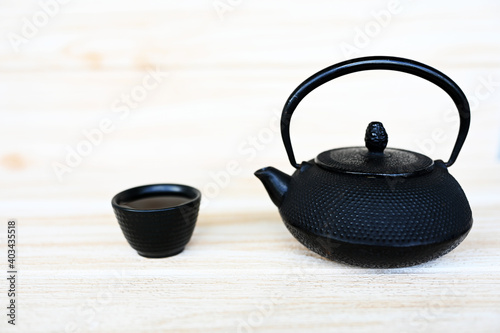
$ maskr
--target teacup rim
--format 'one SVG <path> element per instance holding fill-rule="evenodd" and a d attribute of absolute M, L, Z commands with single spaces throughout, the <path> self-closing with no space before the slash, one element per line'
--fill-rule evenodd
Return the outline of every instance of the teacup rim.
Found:
<path fill-rule="evenodd" d="M 175 210 L 187 205 L 191 204 L 201 199 L 201 192 L 197 188 L 187 185 L 183 184 L 171 183 L 158 183 L 154 184 L 150 184 L 137 186 L 129 188 L 119 192 L 113 197 L 111 201 L 113 208 L 126 211 L 142 213 L 157 212 Z M 186 194 L 186 192 L 190 192 L 195 196 L 192 198 L 188 197 L 187 201 L 181 204 L 169 207 L 156 209 L 138 209 L 127 207 L 120 205 L 118 200 L 123 196 L 129 194 L 136 192 L 140 192 L 142 190 L 148 189 L 158 187 L 170 188 L 170 190 L 159 191 L 156 193 L 170 193 L 168 194 L 181 193 Z M 171 189 L 178 189 L 176 191 Z"/>

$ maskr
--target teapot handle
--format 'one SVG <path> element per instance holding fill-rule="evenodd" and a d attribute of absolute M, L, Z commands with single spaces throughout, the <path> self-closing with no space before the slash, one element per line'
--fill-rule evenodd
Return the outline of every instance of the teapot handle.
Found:
<path fill-rule="evenodd" d="M 459 132 L 452 152 L 448 162 L 445 163 L 449 168 L 455 161 L 465 141 L 470 125 L 470 108 L 466 97 L 457 84 L 444 74 L 437 70 L 424 64 L 411 60 L 402 58 L 385 56 L 374 56 L 372 57 L 362 57 L 342 62 L 323 69 L 310 77 L 303 82 L 295 89 L 286 102 L 282 112 L 281 121 L 281 134 L 290 163 L 296 168 L 300 168 L 296 161 L 290 139 L 290 123 L 293 112 L 304 97 L 312 91 L 323 84 L 334 79 L 348 74 L 366 70 L 393 70 L 412 74 L 427 80 L 435 84 L 444 90 L 453 100 L 459 112 L 460 122 Z"/>

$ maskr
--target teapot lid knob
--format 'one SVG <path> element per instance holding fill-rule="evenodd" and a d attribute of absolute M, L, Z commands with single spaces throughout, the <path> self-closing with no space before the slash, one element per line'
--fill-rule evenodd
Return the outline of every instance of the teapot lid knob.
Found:
<path fill-rule="evenodd" d="M 367 149 L 368 149 L 370 153 L 382 153 L 386 147 L 388 142 L 388 136 L 386 130 L 381 122 L 370 122 L 366 130 L 365 137 L 365 145 Z"/>

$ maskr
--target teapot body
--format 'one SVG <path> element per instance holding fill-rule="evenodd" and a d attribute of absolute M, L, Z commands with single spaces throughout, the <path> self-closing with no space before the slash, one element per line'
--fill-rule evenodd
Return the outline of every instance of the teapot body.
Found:
<path fill-rule="evenodd" d="M 450 251 L 462 241 L 472 227 L 472 213 L 466 197 L 458 182 L 450 175 L 443 161 L 435 161 L 433 170 L 423 175 L 412 177 L 372 177 L 327 171 L 323 169 L 312 160 L 301 164 L 290 179 L 287 192 L 279 208 L 280 214 L 286 226 L 296 239 L 310 249 L 323 256 L 336 261 L 364 267 L 399 267 L 419 264 L 438 257 Z"/>
<path fill-rule="evenodd" d="M 272 167 L 267 167 L 257 170 L 255 174 L 262 182 L 272 201 L 277 207 L 286 226 L 296 239 L 311 250 L 329 259 L 358 266 L 387 268 L 416 265 L 441 256 L 452 250 L 466 237 L 472 226 L 472 213 L 464 192 L 458 183 L 448 172 L 448 168 L 454 164 L 466 139 L 470 125 L 470 109 L 467 99 L 461 89 L 446 75 L 431 67 L 412 60 L 394 57 L 377 56 L 353 59 L 330 66 L 314 74 L 299 85 L 288 98 L 283 109 L 281 119 L 281 135 L 290 164 L 297 169 L 292 176 L 286 174 Z M 402 149 L 387 147 L 388 134 L 380 121 L 372 121 L 365 131 L 365 147 L 353 147 L 337 148 L 322 152 L 312 161 L 297 163 L 290 139 L 290 124 L 292 115 L 299 104 L 310 92 L 325 83 L 348 74 L 367 70 L 393 70 L 418 76 L 436 85 L 447 93 L 457 108 L 460 122 L 458 135 L 448 161 L 435 160 L 422 154 Z"/>

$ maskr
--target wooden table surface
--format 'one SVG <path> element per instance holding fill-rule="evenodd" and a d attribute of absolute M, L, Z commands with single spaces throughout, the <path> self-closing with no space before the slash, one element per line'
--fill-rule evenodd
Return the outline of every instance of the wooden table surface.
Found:
<path fill-rule="evenodd" d="M 195 1 L 7 1 L 0 2 L 0 190 L 0 308 L 0 332 L 500 332 L 500 2 L 492 0 L 473 1 L 284 1 L 203 0 Z M 277 125 L 280 109 L 290 93 L 300 82 L 322 68 L 347 59 L 367 55 L 392 55 L 416 59 L 439 69 L 456 81 L 468 96 L 472 109 L 472 123 L 467 141 L 455 165 L 450 170 L 465 190 L 473 210 L 474 226 L 468 237 L 456 250 L 437 260 L 408 269 L 362 269 L 327 261 L 303 247 L 286 230 L 260 182 L 252 175 L 256 169 L 270 165 L 291 173 Z M 420 79 L 401 73 L 374 71 L 341 78 L 318 89 L 302 102 L 292 122 L 292 140 L 300 162 L 330 148 L 363 144 L 364 129 L 370 120 L 384 121 L 392 146 L 418 151 L 437 159 L 447 159 L 456 138 L 458 117 L 450 99 L 440 89 Z M 164 182 L 186 183 L 202 189 L 204 199 L 194 236 L 184 252 L 174 257 L 154 260 L 140 257 L 126 243 L 109 204 L 115 193 L 136 185 Z M 7 221 L 16 219 L 18 228 L 16 326 L 7 324 Z"/>

